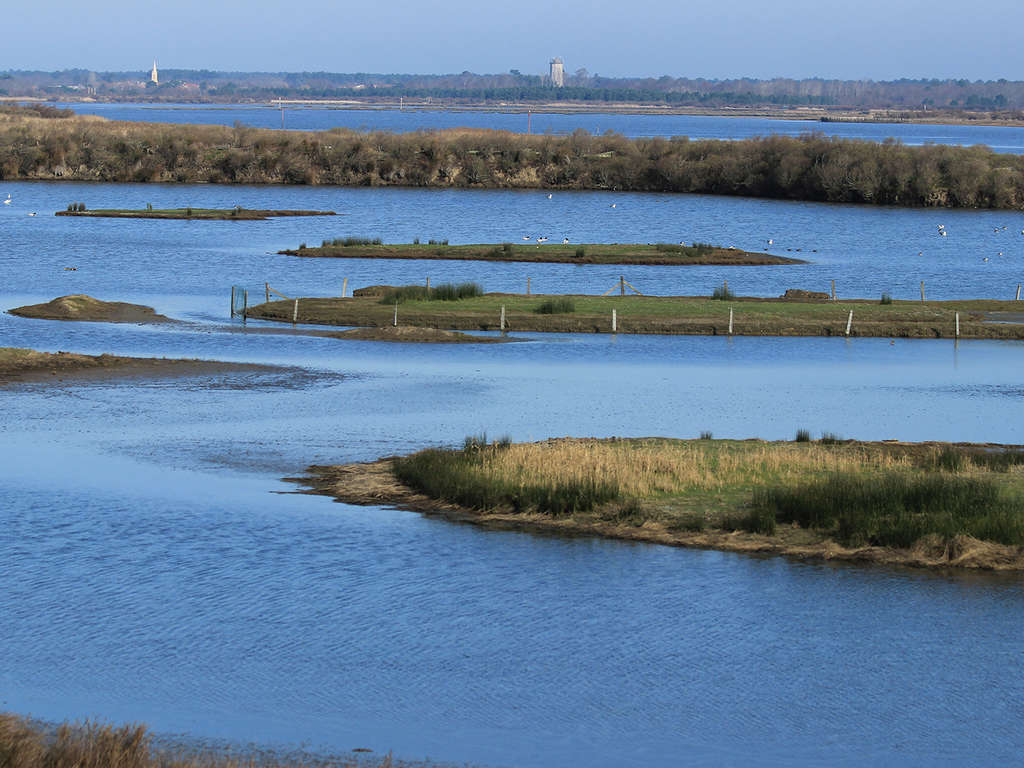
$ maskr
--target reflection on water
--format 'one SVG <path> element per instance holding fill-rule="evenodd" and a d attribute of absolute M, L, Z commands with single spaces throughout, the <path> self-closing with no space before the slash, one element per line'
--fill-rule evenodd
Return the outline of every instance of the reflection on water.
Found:
<path fill-rule="evenodd" d="M 370 460 L 486 432 L 527 441 L 562 435 L 644 435 L 791 438 L 799 428 L 863 438 L 1023 441 L 1022 343 L 1009 342 L 532 335 L 527 343 L 485 346 L 388 344 L 253 333 L 226 318 L 230 284 L 286 287 L 298 293 L 330 294 L 346 275 L 356 284 L 478 278 L 490 289 L 512 289 L 530 275 L 537 290 L 605 290 L 622 270 L 546 266 L 302 261 L 272 254 L 277 248 L 344 234 L 383 234 L 391 241 L 433 235 L 499 242 L 517 231 L 562 223 L 594 240 L 666 239 L 679 228 L 702 240 L 769 231 L 819 249 L 808 267 L 727 272 L 731 287 L 766 295 L 838 276 L 841 289 L 867 294 L 926 277 L 937 295 L 979 295 L 1015 284 L 1019 253 L 1008 239 L 1002 272 L 981 273 L 969 256 L 1008 214 L 967 212 L 941 217 L 953 234 L 916 262 L 918 239 L 933 235 L 935 214 L 706 198 L 618 196 L 625 218 L 608 220 L 607 196 L 490 193 L 24 184 L 7 186 L 45 210 L 63 208 L 70 194 L 96 208 L 143 195 L 156 204 L 249 205 L 273 197 L 277 207 L 334 207 L 349 214 L 336 220 L 230 223 L 80 221 L 0 211 L 0 307 L 7 308 L 72 292 L 146 303 L 193 324 L 157 326 L 59 323 L 0 315 L 0 345 L 265 363 L 286 369 L 168 380 L 27 383 L 0 387 L 0 708 L 56 719 L 89 716 L 146 721 L 160 731 L 342 750 L 360 746 L 407 757 L 508 765 L 567 765 L 737 764 L 812 765 L 1011 763 L 1021 754 L 1023 589 L 1020 577 L 848 567 L 614 542 L 483 531 L 384 508 L 357 508 L 298 493 L 282 480 L 312 463 Z M 629 282 L 657 292 L 710 292 L 723 270 L 629 269 Z"/>

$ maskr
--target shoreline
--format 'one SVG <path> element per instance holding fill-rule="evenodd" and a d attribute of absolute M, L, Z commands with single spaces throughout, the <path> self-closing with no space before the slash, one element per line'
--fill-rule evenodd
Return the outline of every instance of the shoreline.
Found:
<path fill-rule="evenodd" d="M 115 209 L 69 210 L 55 212 L 55 216 L 90 218 L 111 218 L 218 221 L 262 221 L 279 217 L 318 216 L 333 216 L 338 215 L 333 211 L 250 209 L 235 208 L 231 209 L 216 209 L 185 208 L 179 209 L 150 210 L 146 209 Z"/>
<path fill-rule="evenodd" d="M 639 526 L 596 521 L 587 522 L 532 513 L 480 512 L 426 496 L 407 487 L 395 479 L 392 470 L 395 457 L 386 457 L 373 462 L 338 465 L 313 465 L 307 468 L 307 476 L 283 478 L 308 488 L 301 492 L 332 497 L 337 502 L 359 506 L 382 505 L 488 529 L 574 537 L 593 537 L 688 548 L 715 550 L 737 553 L 792 557 L 801 560 L 830 561 L 929 568 L 956 568 L 1000 571 L 1024 571 L 1024 549 L 961 536 L 949 544 L 924 540 L 905 550 L 874 546 L 845 547 L 831 539 L 800 529 L 782 531 L 774 536 L 720 529 L 700 531 L 670 531 L 658 523 L 646 522 Z"/>

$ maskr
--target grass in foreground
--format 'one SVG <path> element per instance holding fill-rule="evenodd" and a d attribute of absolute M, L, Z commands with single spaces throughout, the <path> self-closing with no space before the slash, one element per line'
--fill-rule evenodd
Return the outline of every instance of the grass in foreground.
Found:
<path fill-rule="evenodd" d="M 78 724 L 64 723 L 53 728 L 16 715 L 0 714 L 0 766 L 11 768 L 323 768 L 329 766 L 353 766 L 391 768 L 394 763 L 390 757 L 369 760 L 318 756 L 278 758 L 261 751 L 236 757 L 186 747 L 172 748 L 158 746 L 144 725 L 134 724 L 115 726 L 88 721 Z"/>
<path fill-rule="evenodd" d="M 394 470 L 399 481 L 433 498 L 481 511 L 501 510 L 638 525 L 655 522 L 670 530 L 744 530 L 772 535 L 782 526 L 795 526 L 850 546 L 908 547 L 926 535 L 936 535 L 947 541 L 958 534 L 1016 547 L 1024 544 L 1024 451 L 1018 448 L 987 449 L 975 446 L 808 441 L 775 443 L 702 439 L 698 441 L 647 439 L 623 440 L 559 440 L 532 444 L 490 443 L 483 437 L 469 439 L 461 449 L 430 449 L 395 461 Z"/>

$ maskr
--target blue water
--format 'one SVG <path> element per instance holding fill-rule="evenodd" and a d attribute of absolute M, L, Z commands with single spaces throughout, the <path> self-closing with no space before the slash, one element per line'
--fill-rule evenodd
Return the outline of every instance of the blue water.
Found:
<path fill-rule="evenodd" d="M 984 144 L 999 152 L 1019 154 L 1024 152 L 1024 127 L 961 125 L 933 125 L 898 123 L 824 123 L 814 120 L 787 120 L 760 118 L 657 114 L 624 114 L 560 112 L 546 107 L 529 115 L 520 111 L 496 112 L 448 110 L 365 108 L 350 106 L 321 107 L 290 105 L 284 111 L 284 128 L 295 130 L 325 130 L 338 127 L 367 131 L 380 130 L 399 132 L 453 128 L 489 128 L 517 132 L 567 134 L 579 129 L 598 134 L 611 130 L 630 138 L 687 136 L 693 139 L 742 139 L 772 135 L 797 136 L 811 132 L 845 138 L 878 141 L 893 137 L 908 145 L 937 144 L 973 145 Z M 282 128 L 282 112 L 273 105 L 225 105 L 90 103 L 60 104 L 80 114 L 94 114 L 117 120 L 201 124 L 232 125 L 236 122 L 258 128 Z"/>
<path fill-rule="evenodd" d="M 73 292 L 146 303 L 188 324 L 149 326 L 34 321 L 0 313 L 0 346 L 271 363 L 284 369 L 168 379 L 25 383 L 0 389 L 0 708 L 55 719 L 87 717 L 145 721 L 161 733 L 332 750 L 364 747 L 406 758 L 499 765 L 1012 765 L 1022 751 L 1024 582 L 1019 577 L 842 566 L 604 541 L 485 531 L 379 507 L 354 507 L 306 495 L 281 480 L 312 464 L 360 461 L 460 440 L 481 431 L 528 441 L 563 435 L 644 435 L 791 438 L 798 427 L 850 437 L 1024 442 L 1024 343 L 1008 342 L 537 335 L 509 345 L 398 345 L 261 334 L 228 318 L 228 286 L 271 284 L 289 295 L 337 294 L 341 284 L 478 279 L 490 290 L 520 290 L 528 274 L 536 290 L 602 292 L 623 270 L 542 265 L 301 260 L 273 253 L 301 241 L 353 234 L 495 242 L 561 225 L 577 240 L 706 239 L 744 246 L 771 235 L 782 247 L 818 248 L 812 265 L 788 268 L 627 270 L 627 280 L 652 292 L 707 292 L 725 276 L 736 291 L 767 295 L 836 278 L 840 294 L 913 293 L 925 268 L 929 289 L 945 296 L 1007 295 L 1020 279 L 1020 223 L 1012 213 L 897 211 L 685 196 L 508 193 L 183 186 L 4 184 L 15 202 L 0 211 L 0 310 Z M 74 200 L 106 204 L 334 208 L 345 217 L 246 223 L 75 220 L 49 215 Z M 984 266 L 977 256 L 998 246 L 1005 256 Z"/>

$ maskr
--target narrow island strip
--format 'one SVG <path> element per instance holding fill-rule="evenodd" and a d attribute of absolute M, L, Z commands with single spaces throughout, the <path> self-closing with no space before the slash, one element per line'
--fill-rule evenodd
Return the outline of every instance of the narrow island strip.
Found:
<path fill-rule="evenodd" d="M 347 504 L 391 506 L 493 528 L 570 535 L 583 535 L 690 547 L 840 561 L 995 570 L 1024 570 L 1024 446 L 937 443 L 861 442 L 825 435 L 817 441 L 801 430 L 794 441 L 641 438 L 629 439 L 558 439 L 517 445 L 506 439 L 489 442 L 485 436 L 467 438 L 462 448 L 432 449 L 370 463 L 309 467 L 307 477 L 289 479 Z"/>
<path fill-rule="evenodd" d="M 285 323 L 372 328 L 397 327 L 474 331 L 765 336 L 835 336 L 905 338 L 1024 339 L 1024 313 L 1021 302 L 992 300 L 912 301 L 857 299 L 831 301 L 828 294 L 794 290 L 779 298 L 737 297 L 724 286 L 713 297 L 624 295 L 628 283 L 612 285 L 614 295 L 555 295 L 487 293 L 476 283 L 403 286 L 372 286 L 355 290 L 350 298 L 312 297 L 271 301 L 246 308 L 246 317 Z"/>
<path fill-rule="evenodd" d="M 95 218 L 168 219 L 181 220 L 255 221 L 261 221 L 276 217 L 313 216 L 329 216 L 338 215 L 333 211 L 299 210 L 246 209 L 238 207 L 227 209 L 184 208 L 168 209 L 86 209 L 83 204 L 71 204 L 66 211 L 56 211 L 55 216 Z"/>
<path fill-rule="evenodd" d="M 350 237 L 324 241 L 320 246 L 308 247 L 304 244 L 295 249 L 282 250 L 280 254 L 311 258 L 442 260 L 461 260 L 507 262 L 669 266 L 756 266 L 806 264 L 803 260 L 766 253 L 753 252 L 703 243 L 683 244 L 655 243 L 647 244 L 572 244 L 565 242 L 550 243 L 533 241 L 516 243 L 449 245 L 447 241 L 404 244 L 383 244 L 379 238 L 354 238 Z"/>
<path fill-rule="evenodd" d="M 21 348 L 0 347 L 0 385 L 18 381 L 63 381 L 68 378 L 101 380 L 132 377 L 147 378 L 211 375 L 233 372 L 254 372 L 280 370 L 276 367 L 268 365 L 187 359 L 125 357 L 105 354 L 89 355 L 67 352 L 50 353 Z"/>

